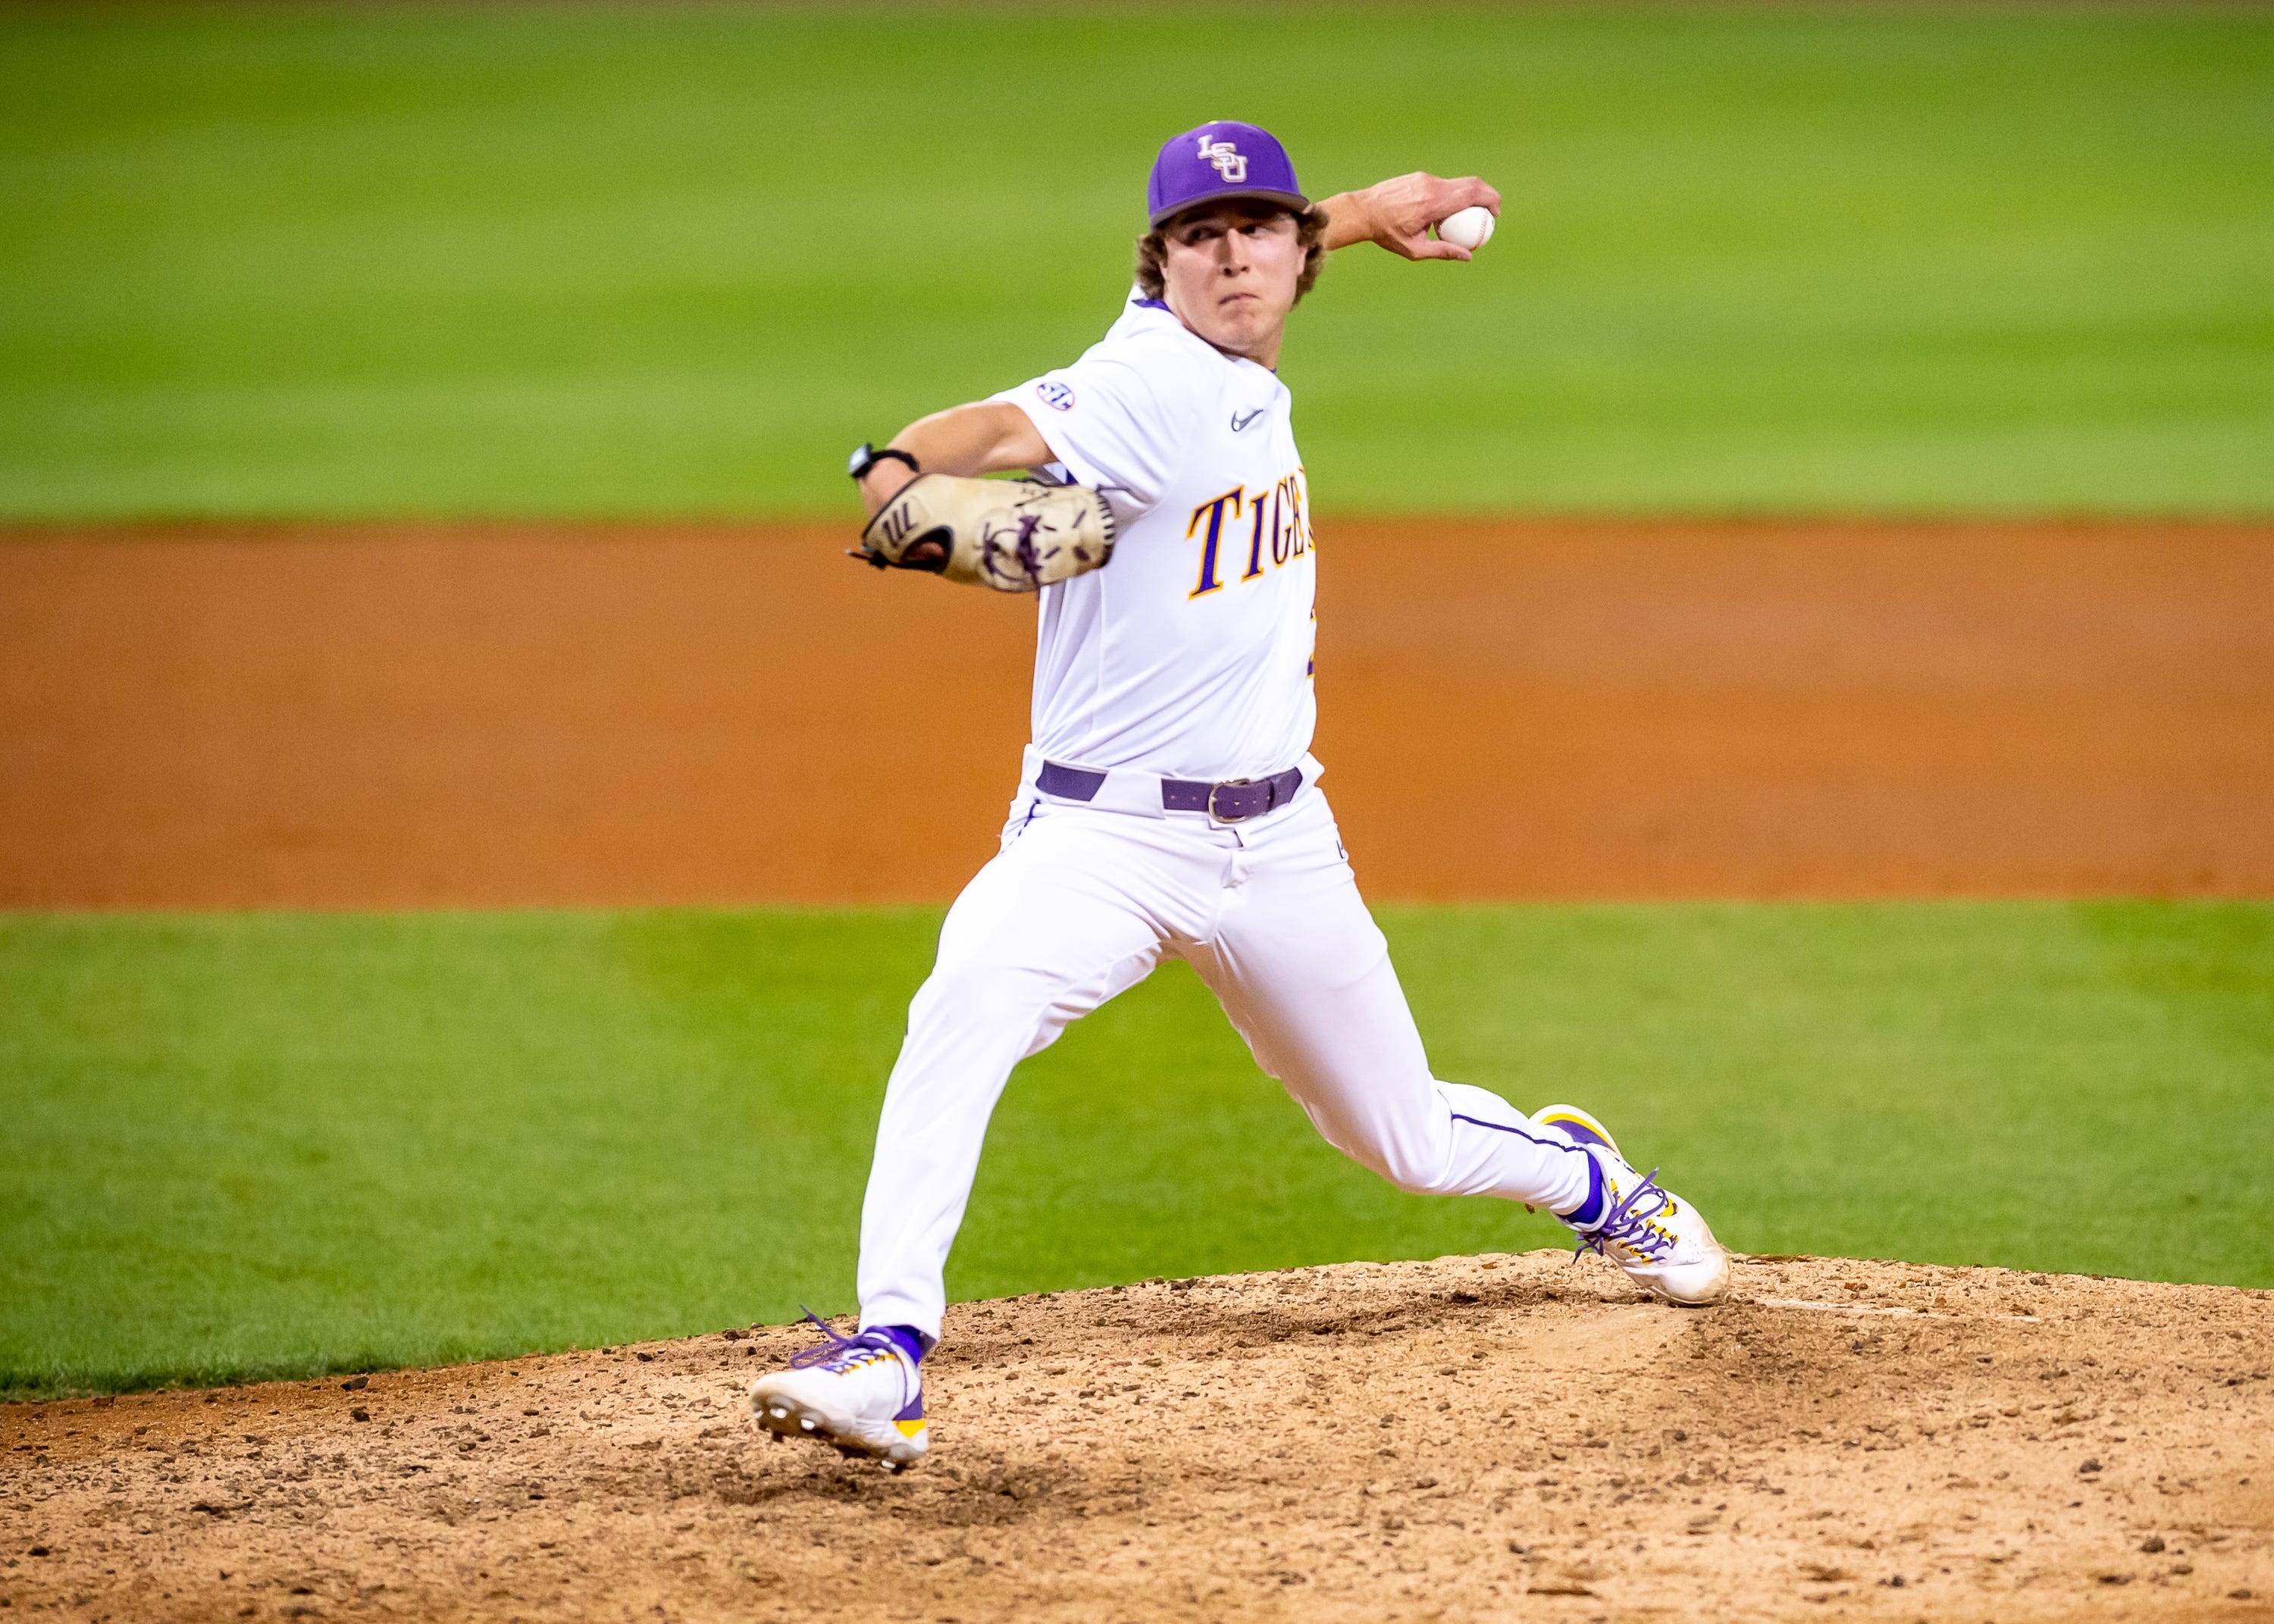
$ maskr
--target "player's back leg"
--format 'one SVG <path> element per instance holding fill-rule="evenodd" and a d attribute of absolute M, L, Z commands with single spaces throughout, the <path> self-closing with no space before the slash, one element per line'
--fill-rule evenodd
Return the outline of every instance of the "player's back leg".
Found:
<path fill-rule="evenodd" d="M 1712 1301 L 1727 1289 L 1727 1258 L 1695 1209 L 1562 1122 L 1536 1122 L 1490 1091 L 1435 1079 L 1380 930 L 1363 905 L 1324 803 L 1307 795 L 1279 824 L 1255 832 L 1240 883 L 1226 889 L 1212 937 L 1185 950 L 1268 1073 L 1279 1079 L 1330 1144 L 1404 1189 L 1427 1194 L 1493 1194 L 1555 1212 L 1643 1285 L 1675 1301 Z"/>

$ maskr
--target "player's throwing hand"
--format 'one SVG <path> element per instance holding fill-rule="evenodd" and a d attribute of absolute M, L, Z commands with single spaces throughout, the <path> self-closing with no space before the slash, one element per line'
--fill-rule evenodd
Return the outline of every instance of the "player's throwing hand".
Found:
<path fill-rule="evenodd" d="M 1368 240 L 1410 259 L 1469 260 L 1472 250 L 1427 235 L 1432 228 L 1464 208 L 1481 206 L 1497 217 L 1502 205 L 1498 191 L 1475 176 L 1451 179 L 1416 171 L 1330 199 L 1323 205 L 1329 216 L 1325 244 L 1331 250 Z"/>

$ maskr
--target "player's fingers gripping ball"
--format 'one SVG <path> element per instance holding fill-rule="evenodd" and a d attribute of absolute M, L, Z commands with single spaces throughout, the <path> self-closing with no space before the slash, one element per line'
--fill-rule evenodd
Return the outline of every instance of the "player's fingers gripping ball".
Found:
<path fill-rule="evenodd" d="M 1490 210 L 1481 206 L 1472 206 L 1457 211 L 1437 224 L 1436 232 L 1441 240 L 1473 252 L 1491 239 L 1496 221 Z"/>
<path fill-rule="evenodd" d="M 909 482 L 870 520 L 857 554 L 875 567 L 930 570 L 952 581 L 1017 593 L 1031 592 L 1103 566 L 1111 557 L 1116 528 L 1111 512 L 1098 491 L 1081 486 L 924 474 Z"/>

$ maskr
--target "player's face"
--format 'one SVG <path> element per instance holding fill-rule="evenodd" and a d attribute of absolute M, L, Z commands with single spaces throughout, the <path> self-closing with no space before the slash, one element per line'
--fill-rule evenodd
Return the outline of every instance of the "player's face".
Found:
<path fill-rule="evenodd" d="M 1295 220 L 1284 210 L 1264 203 L 1232 201 L 1182 215 L 1164 228 L 1164 302 L 1190 329 L 1217 348 L 1269 366 L 1275 365 L 1284 321 L 1294 303 L 1305 258 Z"/>

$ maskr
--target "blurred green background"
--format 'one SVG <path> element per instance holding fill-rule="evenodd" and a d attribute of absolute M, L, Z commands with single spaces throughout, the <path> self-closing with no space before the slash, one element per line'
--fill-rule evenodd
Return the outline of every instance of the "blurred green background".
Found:
<path fill-rule="evenodd" d="M 1285 358 L 1321 508 L 2262 513 L 2274 508 L 2274 17 L 2263 8 L 1704 6 L 1080 9 L 1076 11 L 384 6 L 0 9 L 0 520 L 205 515 L 843 515 L 847 446 L 1066 360 L 1102 333 L 1123 295 L 1148 162 L 1168 132 L 1231 115 L 1274 126 L 1319 194 L 1416 167 L 1492 177 L 1509 199 L 1499 237 L 1473 267 L 1411 267 L 1370 249 L 1338 256 Z"/>
<path fill-rule="evenodd" d="M 908 996 L 929 966 L 935 911 L 0 918 L 0 1073 L 11 1080 L 0 1174 L 0 1389 L 19 1395 L 427 1362 L 681 1334 L 850 1308 L 853 1252 L 870 1137 Z M 1732 1245 L 2274 1286 L 2274 905 L 2014 903 L 1391 908 L 1381 912 L 1440 1075 L 1495 1087 L 1526 1109 L 1568 1098 L 1602 1113 L 1629 1151 L 1700 1202 Z M 1334 1154 L 1252 1062 L 1196 977 L 1173 964 L 1019 1069 L 999 1111 L 949 1282 L 957 1299 L 1188 1273 L 1557 1244 L 1561 1229 L 1505 1202 L 1404 1196 Z"/>
<path fill-rule="evenodd" d="M 1337 257 L 1285 357 L 1318 505 L 1331 511 L 2274 513 L 2274 10 L 2143 6 L 1565 6 L 976 11 L 334 5 L 0 8 L 0 523 L 167 516 L 844 515 L 847 447 L 1070 358 L 1118 309 L 1149 155 L 1166 133 L 1226 115 L 1275 126 L 1321 194 L 1412 167 L 1486 174 L 1509 199 L 1499 237 L 1472 267 L 1412 267 L 1367 249 Z M 885 911 L 0 919 L 0 1391 L 24 1394 L 318 1372 L 654 1336 L 849 1306 L 854 1227 L 876 1106 L 937 916 Z M 1748 1250 L 1857 1253 L 2274 1286 L 2274 906 L 2045 903 L 1383 910 L 1441 1074 L 1596 1109 Z M 1406 1198 L 1336 1157 L 1248 1060 L 1196 981 L 1173 966 L 1020 1070 L 1000 1112 L 950 1282 L 958 1298 L 1195 1271 L 1553 1244 L 1560 1230 L 1499 1203 Z"/>

